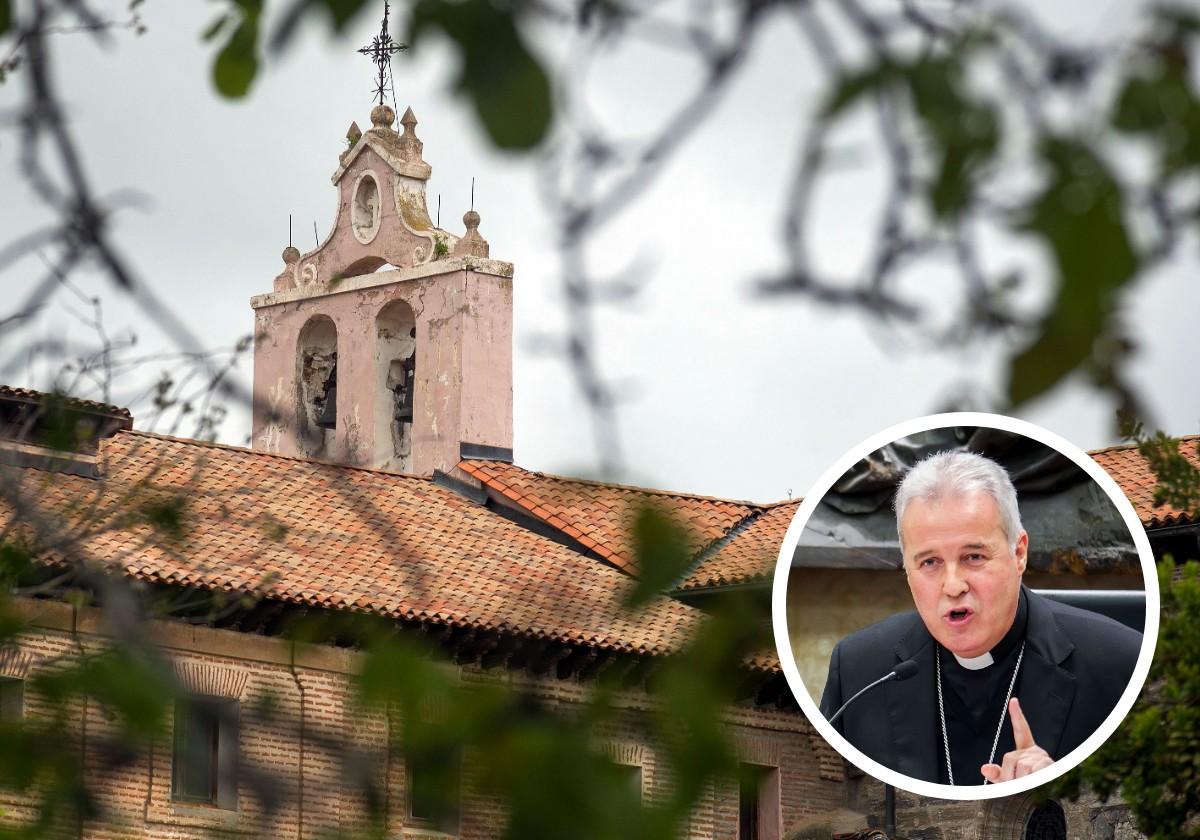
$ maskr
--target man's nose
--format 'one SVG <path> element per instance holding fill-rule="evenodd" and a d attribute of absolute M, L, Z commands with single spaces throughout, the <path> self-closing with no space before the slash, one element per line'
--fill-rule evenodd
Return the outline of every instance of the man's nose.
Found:
<path fill-rule="evenodd" d="M 946 563 L 946 569 L 942 587 L 945 595 L 952 598 L 956 598 L 966 593 L 969 589 L 969 585 L 966 578 L 960 571 L 956 562 Z"/>

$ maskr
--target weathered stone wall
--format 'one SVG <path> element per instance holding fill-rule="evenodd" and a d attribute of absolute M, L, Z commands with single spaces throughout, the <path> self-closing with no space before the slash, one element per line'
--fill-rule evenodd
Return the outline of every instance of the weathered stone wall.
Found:
<path fill-rule="evenodd" d="M 1023 840 L 1028 819 L 1040 802 L 1035 791 L 986 801 L 954 801 L 928 798 L 896 790 L 896 821 L 898 837 L 908 840 Z M 1118 798 L 1103 803 L 1093 794 L 1086 792 L 1077 800 L 1057 800 L 1065 815 L 1066 835 L 1071 840 L 1144 840 L 1144 836 L 1135 829 L 1131 815 Z M 864 775 L 849 783 L 847 791 L 852 808 L 867 814 L 869 825 L 880 826 L 884 813 L 884 785 Z"/>

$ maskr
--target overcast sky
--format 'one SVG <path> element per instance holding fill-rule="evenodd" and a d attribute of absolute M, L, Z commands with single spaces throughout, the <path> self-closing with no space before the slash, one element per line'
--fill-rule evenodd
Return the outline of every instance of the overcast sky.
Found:
<path fill-rule="evenodd" d="M 820 88 L 814 69 L 805 63 L 795 27 L 782 20 L 765 32 L 748 67 L 650 192 L 595 243 L 596 265 L 614 269 L 646 256 L 654 274 L 634 304 L 602 313 L 600 340 L 605 372 L 629 395 L 618 416 L 629 482 L 763 502 L 801 494 L 841 453 L 883 427 L 942 407 L 964 382 L 993 395 L 1000 389 L 1000 347 L 943 354 L 847 312 L 816 307 L 807 301 L 757 297 L 752 282 L 783 264 L 778 221 L 799 129 Z M 215 4 L 150 2 L 144 6 L 145 36 L 119 32 L 106 50 L 79 34 L 55 39 L 56 67 L 90 176 L 111 201 L 136 193 L 142 203 L 118 214 L 115 236 L 146 284 L 182 315 L 208 346 L 230 345 L 253 328 L 249 297 L 270 290 L 293 213 L 297 246 L 311 249 L 313 221 L 323 239 L 333 221 L 336 193 L 329 181 L 351 120 L 368 126 L 373 67 L 354 51 L 378 28 L 377 17 L 363 17 L 346 41 L 332 42 L 315 26 L 283 58 L 271 59 L 249 97 L 234 104 L 216 97 L 209 81 L 210 48 L 198 36 L 219 7 Z M 433 175 L 429 188 L 431 215 L 442 196 L 441 225 L 459 233 L 475 176 L 476 204 L 492 256 L 515 264 L 515 450 L 517 462 L 530 468 L 585 476 L 597 466 L 588 416 L 564 362 L 536 351 L 537 338 L 561 330 L 563 320 L 551 226 L 536 191 L 534 158 L 499 155 L 482 138 L 469 111 L 448 91 L 455 69 L 448 52 L 432 41 L 395 65 L 397 104 L 414 108 Z M 1158 423 L 1175 434 L 1200 432 L 1200 390 L 1196 386 L 1198 288 L 1193 241 L 1187 258 L 1140 284 L 1123 302 L 1142 348 L 1134 371 Z M 694 66 L 643 50 L 628 50 L 598 67 L 591 103 L 599 120 L 637 130 L 695 83 Z M 815 245 L 830 267 L 853 266 L 871 239 L 864 211 L 879 194 L 869 148 L 862 169 L 825 184 Z M 1114 442 L 1112 405 L 1081 382 L 1072 382 L 1020 414 L 1090 449 Z M 0 136 L 0 228 L 6 241 L 48 219 L 19 175 L 15 133 L 7 127 Z M 167 339 L 128 303 L 106 296 L 107 330 L 135 329 L 144 348 L 163 347 Z M 45 312 L 32 331 L 3 337 L 4 354 L 38 336 L 89 336 L 58 304 Z M 43 271 L 32 257 L 0 274 L 5 301 L 15 300 Z M 1080 16 L 1062 21 L 1080 31 L 1122 26 L 1119 14 L 1096 15 L 1092 4 L 1075 4 Z M 236 410 L 221 433 L 225 442 L 244 444 L 249 434 L 247 414 Z M 40 368 L 9 373 L 10 384 L 45 386 L 47 370 Z M 0 87 L 0 110 L 11 113 L 20 79 Z"/>

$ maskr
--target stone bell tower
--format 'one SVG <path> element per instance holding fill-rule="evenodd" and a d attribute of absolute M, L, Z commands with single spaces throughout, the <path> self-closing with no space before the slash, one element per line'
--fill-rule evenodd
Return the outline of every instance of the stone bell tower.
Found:
<path fill-rule="evenodd" d="M 353 123 L 347 136 L 350 148 L 342 154 L 332 180 L 338 191 L 337 217 L 325 242 L 306 254 L 290 246 L 283 252 L 284 269 L 274 280 L 274 291 L 251 298 L 255 319 L 253 446 L 262 450 L 424 475 L 455 468 L 462 442 L 512 449 L 512 264 L 489 259 L 489 246 L 479 233 L 480 216 L 472 210 L 464 216 L 465 232 L 461 237 L 434 226 L 426 209 L 426 184 L 431 174 L 410 108 L 401 119 L 402 134 L 392 129 L 396 113 L 384 104 L 371 111 L 372 127 L 363 133 Z"/>

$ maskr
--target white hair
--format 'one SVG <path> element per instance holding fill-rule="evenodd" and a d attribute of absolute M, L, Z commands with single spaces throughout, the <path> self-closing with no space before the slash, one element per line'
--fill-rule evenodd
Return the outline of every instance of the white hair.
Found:
<path fill-rule="evenodd" d="M 987 494 L 995 501 L 999 514 L 1001 527 L 1013 551 L 1023 531 L 1015 489 L 1006 470 L 993 460 L 977 454 L 958 451 L 937 453 L 924 459 L 910 469 L 898 486 L 893 503 L 901 545 L 904 539 L 899 527 L 908 506 L 915 498 L 934 501 L 944 498 L 956 498 L 979 493 Z"/>

